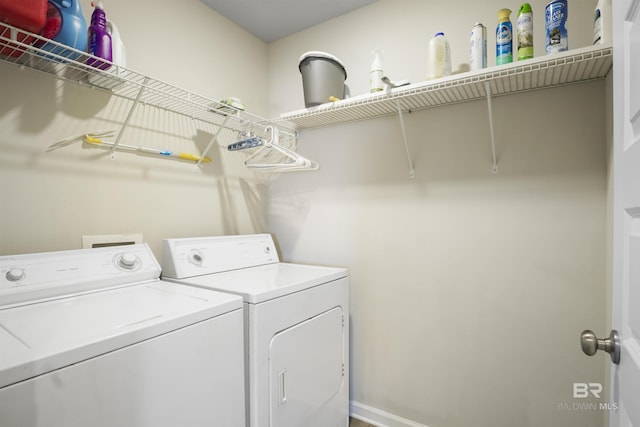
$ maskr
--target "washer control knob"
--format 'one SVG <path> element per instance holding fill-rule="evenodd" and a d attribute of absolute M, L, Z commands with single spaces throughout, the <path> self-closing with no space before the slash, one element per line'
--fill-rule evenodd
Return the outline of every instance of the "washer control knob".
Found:
<path fill-rule="evenodd" d="M 20 268 L 11 268 L 6 274 L 7 281 L 8 280 L 14 282 L 18 281 L 24 278 L 25 274 L 24 270 Z"/>
<path fill-rule="evenodd" d="M 118 261 L 118 265 L 123 268 L 129 270 L 131 270 L 135 268 L 137 262 L 137 258 L 133 253 L 129 252 L 125 253 L 123 253 L 120 257 Z"/>
<path fill-rule="evenodd" d="M 189 256 L 189 259 L 191 263 L 197 266 L 202 266 L 204 259 L 204 258 L 201 252 L 197 250 L 193 250 Z"/>

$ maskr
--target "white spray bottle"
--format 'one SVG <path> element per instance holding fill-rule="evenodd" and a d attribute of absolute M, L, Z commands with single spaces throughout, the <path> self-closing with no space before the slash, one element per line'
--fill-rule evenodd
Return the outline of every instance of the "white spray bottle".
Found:
<path fill-rule="evenodd" d="M 594 13 L 593 45 L 611 43 L 612 39 L 612 21 L 611 0 L 598 0 Z"/>
<path fill-rule="evenodd" d="M 384 75 L 383 70 L 382 60 L 380 51 L 376 50 L 373 51 L 374 57 L 371 67 L 370 76 L 370 92 L 372 93 L 379 92 L 384 90 L 384 84 L 382 79 Z"/>

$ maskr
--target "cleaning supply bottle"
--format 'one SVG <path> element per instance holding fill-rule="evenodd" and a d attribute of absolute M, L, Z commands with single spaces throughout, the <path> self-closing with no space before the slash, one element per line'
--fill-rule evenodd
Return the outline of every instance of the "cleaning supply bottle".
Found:
<path fill-rule="evenodd" d="M 593 43 L 595 45 L 606 43 L 611 43 L 612 22 L 611 7 L 611 0 L 598 0 L 598 2 L 594 14 Z"/>
<path fill-rule="evenodd" d="M 530 59 L 534 57 L 533 44 L 533 15 L 531 5 L 528 3 L 523 3 L 519 10 L 517 20 L 517 37 L 518 45 L 517 56 L 518 60 Z"/>
<path fill-rule="evenodd" d="M 112 62 L 116 65 L 126 67 L 126 50 L 117 27 L 113 21 L 107 19 L 107 31 L 111 37 L 112 45 Z"/>
<path fill-rule="evenodd" d="M 449 44 L 443 32 L 437 32 L 434 37 L 430 39 L 427 60 L 427 80 L 447 76 L 451 74 L 451 57 Z"/>
<path fill-rule="evenodd" d="M 92 3 L 94 10 L 91 17 L 91 24 L 88 29 L 87 42 L 87 51 L 92 55 L 110 62 L 112 61 L 112 42 L 111 37 L 107 30 L 107 20 L 102 1 L 96 4 Z M 107 69 L 110 65 L 109 63 L 92 58 L 88 58 L 87 64 L 100 69 Z"/>
<path fill-rule="evenodd" d="M 112 65 L 105 69 L 104 71 L 118 77 L 122 76 L 127 72 L 122 68 L 126 66 L 126 51 L 117 27 L 111 20 L 107 19 L 107 31 L 111 37 L 112 51 Z M 101 73 L 89 73 L 88 80 L 93 85 L 107 89 L 113 89 L 119 86 L 123 83 L 123 80 L 115 78 L 107 78 Z"/>
<path fill-rule="evenodd" d="M 87 26 L 79 0 L 49 0 L 45 24 L 41 32 L 42 36 L 75 49 L 82 52 L 86 51 L 87 35 Z M 40 49 L 54 53 L 58 56 L 52 56 L 48 59 L 59 60 L 58 55 L 73 59 L 78 58 L 81 54 L 51 43 L 46 43 L 40 42 L 35 45 Z"/>
<path fill-rule="evenodd" d="M 552 0 L 545 8 L 545 46 L 546 54 L 550 54 L 567 51 L 569 49 L 567 25 L 568 17 L 568 0 Z"/>
<path fill-rule="evenodd" d="M 370 92 L 373 93 L 383 91 L 384 87 L 384 84 L 382 80 L 384 76 L 383 71 L 382 60 L 380 52 L 381 51 L 375 50 L 373 52 L 374 58 L 371 66 L 370 75 Z"/>
<path fill-rule="evenodd" d="M 500 9 L 498 13 L 498 24 L 496 30 L 496 65 L 511 63 L 513 59 L 512 44 L 512 25 L 510 19 L 511 9 Z"/>

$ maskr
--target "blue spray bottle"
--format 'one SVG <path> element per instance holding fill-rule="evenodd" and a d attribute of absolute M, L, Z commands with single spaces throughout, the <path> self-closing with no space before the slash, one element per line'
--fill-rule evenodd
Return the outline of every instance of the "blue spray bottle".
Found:
<path fill-rule="evenodd" d="M 91 24 L 88 29 L 87 38 L 87 50 L 90 54 L 107 61 L 112 62 L 112 40 L 107 28 L 107 20 L 106 15 L 101 1 L 96 4 L 92 3 L 94 10 L 91 17 Z M 100 69 L 106 69 L 112 64 L 92 58 L 88 58 L 87 64 Z"/>

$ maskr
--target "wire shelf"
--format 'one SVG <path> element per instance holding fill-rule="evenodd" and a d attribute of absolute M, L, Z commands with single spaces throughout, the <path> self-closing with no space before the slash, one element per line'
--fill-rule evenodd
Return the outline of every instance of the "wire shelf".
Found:
<path fill-rule="evenodd" d="M 491 68 L 456 75 L 393 89 L 389 92 L 381 94 L 368 94 L 279 115 L 278 122 L 285 122 L 298 129 L 314 128 L 390 115 L 398 114 L 398 101 L 403 111 L 411 111 L 487 98 L 486 82 L 488 82 L 492 97 L 606 78 L 612 67 L 612 48 L 610 44 L 579 49 Z"/>
<path fill-rule="evenodd" d="M 99 58 L 48 39 L 2 23 L 0 27 L 0 60 L 23 68 L 27 68 L 55 76 L 56 78 L 110 92 L 117 96 L 176 113 L 229 129 L 240 130 L 252 126 L 265 128 L 270 124 L 269 120 L 233 107 L 219 101 L 212 100 L 194 93 L 125 68 L 105 62 Z M 97 60 L 110 67 L 106 70 L 102 70 L 88 64 Z"/>

